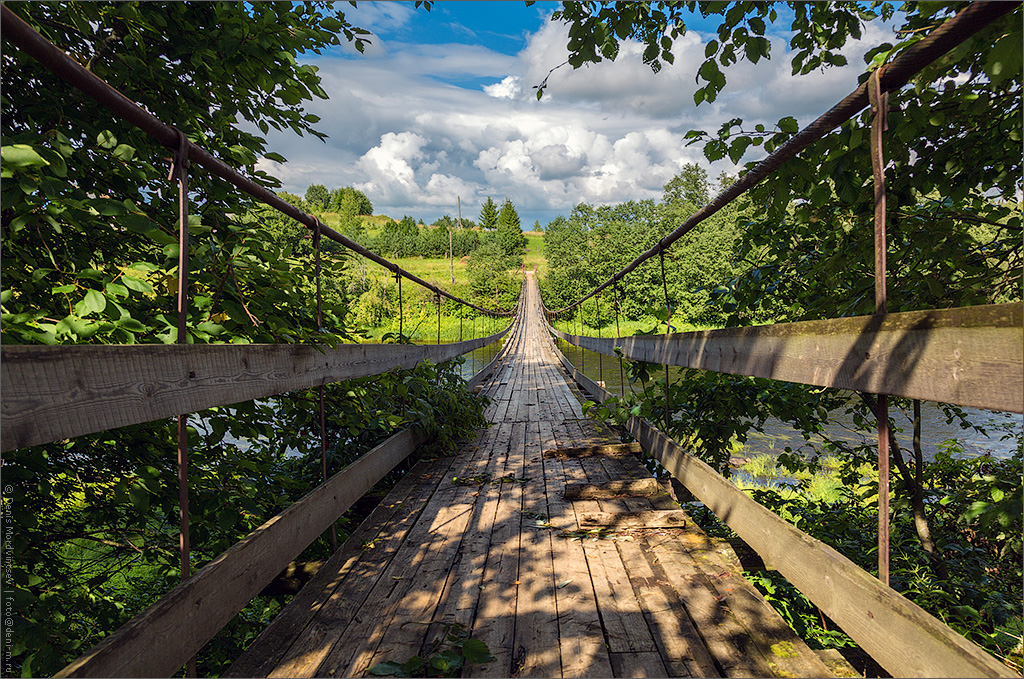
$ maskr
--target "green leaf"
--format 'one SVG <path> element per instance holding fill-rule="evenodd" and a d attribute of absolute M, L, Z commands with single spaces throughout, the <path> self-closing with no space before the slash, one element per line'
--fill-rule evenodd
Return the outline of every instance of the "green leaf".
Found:
<path fill-rule="evenodd" d="M 462 646 L 462 653 L 468 663 L 485 663 L 493 661 L 495 658 L 490 652 L 488 647 L 483 641 L 475 639 L 467 639 Z"/>
<path fill-rule="evenodd" d="M 112 132 L 105 130 L 98 134 L 97 139 L 97 143 L 101 148 L 109 150 L 115 148 L 117 145 L 117 139 Z"/>
<path fill-rule="evenodd" d="M 0 158 L 6 168 L 21 169 L 26 167 L 43 166 L 50 164 L 30 146 L 22 144 L 14 144 L 0 148 Z"/>
<path fill-rule="evenodd" d="M 150 495 L 140 483 L 133 483 L 130 487 L 128 491 L 131 502 L 139 512 L 144 513 L 148 510 Z"/>
<path fill-rule="evenodd" d="M 107 301 L 104 295 L 98 291 L 93 289 L 91 289 L 86 292 L 83 302 L 84 301 L 85 307 L 88 311 L 98 313 L 103 311 L 106 307 Z"/>
<path fill-rule="evenodd" d="M 370 675 L 379 676 L 392 676 L 405 677 L 409 675 L 402 670 L 402 665 L 393 661 L 386 661 L 377 664 L 369 668 Z"/>
<path fill-rule="evenodd" d="M 793 134 L 799 132 L 799 124 L 795 118 L 790 115 L 779 120 L 778 126 L 781 131 Z"/>
<path fill-rule="evenodd" d="M 153 292 L 153 287 L 149 282 L 141 280 L 126 274 L 121 279 L 125 287 L 134 291 L 148 294 Z"/>

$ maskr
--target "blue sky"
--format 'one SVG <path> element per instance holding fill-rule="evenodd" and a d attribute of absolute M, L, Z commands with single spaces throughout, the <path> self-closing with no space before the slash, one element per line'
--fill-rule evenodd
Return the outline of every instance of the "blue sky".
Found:
<path fill-rule="evenodd" d="M 662 188 L 687 162 L 699 163 L 713 176 L 738 170 L 729 160 L 709 165 L 698 147 L 687 146 L 683 137 L 689 129 L 716 130 L 723 121 L 740 116 L 751 125 L 793 115 L 804 125 L 855 88 L 865 50 L 892 37 L 885 28 L 869 27 L 864 41 L 845 47 L 850 66 L 793 79 L 785 34 L 774 34 L 771 61 L 754 65 L 742 62 L 727 70 L 728 88 L 714 104 L 694 107 L 695 73 L 716 23 L 697 18 L 673 49 L 677 61 L 656 75 L 640 60 L 641 46 L 626 41 L 617 60 L 574 70 L 566 66 L 553 73 L 543 100 L 537 101 L 533 87 L 567 58 L 565 26 L 549 19 L 558 3 L 440 1 L 428 12 L 410 2 L 376 2 L 339 5 L 351 22 L 373 32 L 373 44 L 361 55 L 347 45 L 303 60 L 317 66 L 330 99 L 306 106 L 322 118 L 317 127 L 329 135 L 327 142 L 280 133 L 269 135 L 270 148 L 289 159 L 284 165 L 262 160 L 260 166 L 281 179 L 285 190 L 300 194 L 311 184 L 357 187 L 368 195 L 377 213 L 399 218 L 406 214 L 429 223 L 443 214 L 454 214 L 460 198 L 464 216 L 475 218 L 485 198 L 513 200 L 526 227 L 568 214 L 580 201 L 598 205 L 661 197 Z"/>

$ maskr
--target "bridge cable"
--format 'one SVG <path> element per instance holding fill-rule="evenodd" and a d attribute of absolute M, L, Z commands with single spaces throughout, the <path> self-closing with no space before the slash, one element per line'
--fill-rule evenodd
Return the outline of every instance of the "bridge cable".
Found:
<path fill-rule="evenodd" d="M 886 243 L 886 184 L 884 171 L 883 134 L 888 128 L 888 94 L 881 86 L 879 69 L 872 73 L 867 83 L 873 114 L 870 142 L 875 206 L 874 217 L 875 281 L 875 314 L 884 314 L 887 310 L 886 276 L 887 272 Z M 889 422 L 887 394 L 878 394 L 876 402 L 876 417 L 878 425 L 878 464 L 879 476 L 878 499 L 878 577 L 884 584 L 889 585 L 889 544 L 890 540 L 889 493 L 890 462 L 889 457 Z"/>
<path fill-rule="evenodd" d="M 173 152 L 181 145 L 182 135 L 177 129 L 163 122 L 95 75 L 35 30 L 5 5 L 0 4 L 0 29 L 5 40 L 14 44 L 72 86 L 78 89 L 117 116 L 135 126 Z M 355 253 L 429 290 L 483 313 L 498 316 L 511 316 L 513 312 L 482 307 L 460 298 L 417 276 L 334 230 L 320 223 L 317 218 L 295 207 L 264 186 L 245 176 L 185 137 L 184 144 L 184 157 L 231 184 L 246 194 L 294 219 L 314 232 L 318 232 Z"/>
<path fill-rule="evenodd" d="M 792 137 L 664 238 L 587 294 L 559 311 L 570 310 L 627 275 L 642 263 L 658 254 L 738 197 L 761 182 L 786 162 L 869 105 L 866 81 L 837 104 Z M 983 28 L 1018 7 L 1020 2 L 979 1 L 968 4 L 959 12 L 879 70 L 879 84 L 884 91 L 894 91 L 909 83 L 910 79 L 921 70 L 959 45 Z"/>
<path fill-rule="evenodd" d="M 313 234 L 313 242 L 315 254 L 316 300 L 317 322 L 319 332 L 324 332 L 322 309 L 322 268 L 321 233 L 318 228 Z M 327 477 L 327 441 L 325 407 L 325 385 L 321 384 L 318 390 L 319 432 L 320 436 L 321 462 L 321 471 L 322 483 L 326 483 Z M 334 523 L 332 521 L 330 533 L 332 552 L 337 551 L 337 531 Z"/>
<path fill-rule="evenodd" d="M 171 167 L 168 174 L 168 181 L 176 181 L 178 188 L 178 272 L 176 344 L 187 344 L 189 255 L 188 228 L 189 211 L 187 138 L 184 133 L 174 128 L 179 140 L 172 157 Z M 180 413 L 177 417 L 177 474 L 179 489 L 179 549 L 181 582 L 190 577 L 190 514 L 188 484 L 188 440 L 187 415 Z M 195 655 L 186 662 L 186 676 L 196 677 Z"/>
<path fill-rule="evenodd" d="M 619 323 L 620 307 L 618 292 L 619 284 L 617 280 L 613 286 L 614 302 L 616 321 L 616 335 L 620 338 L 622 337 Z M 620 378 L 620 394 L 621 398 L 624 398 L 624 391 L 625 385 L 623 365 L 623 360 L 621 352 L 619 356 Z"/>

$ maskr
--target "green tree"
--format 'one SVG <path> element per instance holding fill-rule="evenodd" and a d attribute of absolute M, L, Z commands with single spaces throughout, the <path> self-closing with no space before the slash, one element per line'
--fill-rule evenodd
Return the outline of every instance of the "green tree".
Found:
<path fill-rule="evenodd" d="M 164 343 L 176 341 L 176 190 L 167 180 L 167 150 L 60 79 L 13 46 L 6 46 L 0 58 L 3 139 L 0 220 L 3 253 L 2 342 L 19 344 Z M 4 496 L 12 502 L 2 519 L 16 539 L 4 592 L 13 597 L 14 646 L 3 667 L 10 674 L 51 675 L 178 582 L 175 427 L 165 419 L 3 454 Z M 254 167 L 260 156 L 285 161 L 267 150 L 264 135 L 271 127 L 323 137 L 302 105 L 314 97 L 325 98 L 316 69 L 296 60 L 338 44 L 340 35 L 362 48 L 367 33 L 346 23 L 343 12 L 326 3 L 119 3 L 14 4 L 8 8 L 119 91 L 269 190 L 280 183 Z M 309 243 L 296 223 L 259 207 L 229 184 L 194 165 L 190 173 L 190 259 L 189 342 L 335 342 L 351 338 L 344 292 L 332 285 L 343 278 L 346 261 L 341 256 L 324 257 L 324 333 L 317 326 Z M 198 568 L 310 488 L 320 472 L 307 433 L 315 420 L 308 391 L 196 413 L 189 426 L 193 563 Z M 396 391 L 419 390 L 409 401 L 436 423 L 477 419 L 468 412 L 441 414 L 461 401 L 460 394 L 439 389 L 450 377 L 448 367 L 428 367 L 328 389 L 332 470 L 345 465 L 347 452 L 395 429 Z M 217 674 L 280 604 L 258 599 L 199 658 L 200 674 Z M 284 458 L 289 446 L 305 454 L 301 459 Z M 360 431 L 357 447 L 348 446 L 352 430 Z M 246 451 L 230 440 L 251 441 Z"/>
<path fill-rule="evenodd" d="M 372 215 L 373 211 L 372 204 L 365 194 L 352 187 L 344 187 L 335 189 L 330 192 L 330 202 L 329 206 L 332 211 L 354 215 Z"/>
<path fill-rule="evenodd" d="M 1022 254 L 1021 209 L 1021 7 L 1005 5 L 1004 15 L 922 70 L 910 86 L 889 93 L 889 130 L 884 137 L 889 218 L 889 312 L 1021 299 Z M 749 192 L 738 214 L 740 270 L 715 294 L 729 325 L 867 314 L 873 313 L 872 175 L 868 142 L 872 113 L 867 109 L 821 138 Z M 841 51 L 851 38 L 860 38 L 870 22 L 895 20 L 897 39 L 867 51 L 867 71 L 879 68 L 933 32 L 964 5 L 960 3 L 905 3 L 899 15 L 889 3 L 777 3 L 635 4 L 564 2 L 553 18 L 568 23 L 571 67 L 617 57 L 619 40 L 632 36 L 645 43 L 644 59 L 655 71 L 672 59 L 671 48 L 697 6 L 705 18 L 717 16 L 719 25 L 697 72 L 696 105 L 714 101 L 726 86 L 727 67 L 743 59 L 753 62 L 771 56 L 766 25 L 789 16 L 794 76 L 847 62 Z M 916 445 L 913 462 L 894 444 L 894 525 L 908 525 L 919 541 L 899 576 L 917 580 L 909 594 L 976 640 L 992 645 L 1008 612 L 997 604 L 983 615 L 969 610 L 986 598 L 964 595 L 987 587 L 988 573 L 1007 569 L 1003 587 L 1019 591 L 1019 564 L 1004 562 L 954 576 L 941 559 L 944 543 L 973 559 L 979 551 L 962 540 L 964 526 L 984 530 L 961 505 L 959 482 L 941 481 L 942 465 L 927 465 Z M 711 162 L 728 157 L 737 165 L 751 146 L 773 151 L 799 131 L 796 119 L 787 116 L 775 122 L 728 120 L 714 133 L 696 130 L 687 134 Z M 704 403 L 700 421 L 728 420 L 736 410 L 726 394 L 737 387 L 729 376 L 689 376 L 671 402 Z M 1019 531 L 1019 511 L 1005 502 L 1008 487 L 1019 498 L 1021 482 L 1010 475 L 991 478 L 990 526 L 1000 525 L 983 540 L 1002 541 L 1010 525 Z M 758 396 L 777 415 L 826 405 L 833 394 L 795 393 L 795 398 L 778 398 L 787 385 L 767 381 Z M 872 448 L 831 443 L 851 469 L 872 457 Z M 685 409 L 676 435 L 714 441 L 696 420 L 685 426 L 693 409 Z M 851 406 L 859 423 L 871 423 L 870 396 Z M 911 424 L 921 422 L 912 401 L 896 400 Z M 971 427 L 958 408 L 943 405 L 948 417 Z M 784 459 L 793 471 L 806 463 L 797 455 Z M 928 523 L 942 516 L 945 526 L 937 533 Z M 932 577 L 921 575 L 920 563 L 931 564 Z M 961 506 L 957 513 L 940 509 Z"/>
<path fill-rule="evenodd" d="M 489 231 L 496 229 L 498 225 L 498 210 L 496 205 L 489 196 L 482 206 L 479 218 L 479 225 L 482 230 Z"/>
<path fill-rule="evenodd" d="M 305 199 L 311 210 L 321 212 L 327 210 L 331 205 L 331 198 L 330 193 L 324 185 L 320 184 L 313 184 L 308 187 L 305 193 Z"/>
<path fill-rule="evenodd" d="M 518 259 L 521 265 L 523 250 L 526 246 L 526 238 L 522 232 L 519 216 L 511 200 L 506 198 L 498 215 L 496 228 L 500 245 L 505 255 L 514 259 Z"/>

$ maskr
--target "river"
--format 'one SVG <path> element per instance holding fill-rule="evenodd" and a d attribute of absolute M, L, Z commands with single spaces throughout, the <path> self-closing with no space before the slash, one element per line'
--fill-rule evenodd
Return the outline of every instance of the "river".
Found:
<path fill-rule="evenodd" d="M 1017 450 L 1014 436 L 1004 441 L 1003 437 L 1008 431 L 1019 433 L 1024 429 L 1024 415 L 963 407 L 971 422 L 986 429 L 985 433 L 961 429 L 957 423 L 948 423 L 939 405 L 931 402 L 922 402 L 922 446 L 924 457 L 931 461 L 947 440 L 957 439 L 963 447 L 963 455 L 969 457 L 989 454 L 997 458 L 1008 458 Z M 620 380 L 618 360 L 575 347 L 557 338 L 556 343 L 577 368 L 583 367 L 586 375 L 596 381 L 603 380 L 606 389 L 615 394 L 620 393 Z M 787 445 L 797 447 L 804 442 L 802 435 L 784 422 L 772 418 L 764 424 L 764 432 L 751 432 L 743 454 L 747 457 L 764 453 L 775 455 L 782 452 Z M 851 419 L 844 412 L 833 412 L 830 416 L 832 420 L 828 428 L 829 436 L 857 443 L 876 439 L 873 434 L 854 431 Z M 896 426 L 904 431 L 897 431 L 897 440 L 903 448 L 910 450 L 912 423 L 899 412 L 894 416 Z"/>

